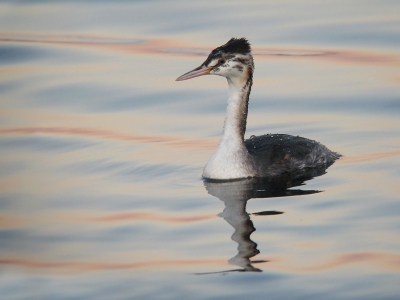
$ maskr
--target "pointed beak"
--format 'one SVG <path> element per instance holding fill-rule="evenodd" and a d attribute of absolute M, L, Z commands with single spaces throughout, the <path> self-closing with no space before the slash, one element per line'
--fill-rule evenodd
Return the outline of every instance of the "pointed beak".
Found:
<path fill-rule="evenodd" d="M 201 66 L 197 68 L 184 74 L 176 79 L 176 81 L 181 81 L 204 75 L 209 75 L 212 68 L 208 67 L 203 67 Z"/>

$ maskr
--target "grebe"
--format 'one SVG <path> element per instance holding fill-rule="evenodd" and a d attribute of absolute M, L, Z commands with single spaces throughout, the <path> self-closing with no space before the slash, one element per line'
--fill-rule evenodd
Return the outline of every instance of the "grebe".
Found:
<path fill-rule="evenodd" d="M 216 151 L 205 167 L 202 176 L 207 179 L 225 180 L 252 177 L 272 177 L 287 173 L 299 173 L 308 168 L 326 168 L 334 162 L 341 155 L 331 151 L 318 142 L 304 138 L 283 134 L 268 134 L 260 136 L 251 136 L 250 139 L 244 140 L 248 110 L 249 95 L 251 91 L 254 65 L 249 42 L 244 38 L 232 38 L 225 44 L 213 50 L 208 57 L 200 66 L 176 79 L 176 81 L 181 81 L 204 75 L 217 75 L 226 77 L 229 87 L 229 95 L 226 115 L 222 137 Z"/>

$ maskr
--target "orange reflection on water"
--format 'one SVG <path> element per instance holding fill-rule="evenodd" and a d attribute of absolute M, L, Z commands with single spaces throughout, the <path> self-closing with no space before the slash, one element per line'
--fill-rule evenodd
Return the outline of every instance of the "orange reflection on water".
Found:
<path fill-rule="evenodd" d="M 208 214 L 187 216 L 179 216 L 169 215 L 165 213 L 157 213 L 140 211 L 131 212 L 110 214 L 105 215 L 96 217 L 85 218 L 84 220 L 92 222 L 115 222 L 138 221 L 146 221 L 153 222 L 151 221 L 174 223 L 189 223 L 203 221 L 215 218 L 217 217 L 213 214 Z"/>
<path fill-rule="evenodd" d="M 318 264 L 303 266 L 297 266 L 283 265 L 279 262 L 275 263 L 277 264 L 272 263 L 272 267 L 280 270 L 284 270 L 294 272 L 319 272 L 334 269 L 341 267 L 345 267 L 352 264 L 357 263 L 365 263 L 369 265 L 373 265 L 374 268 L 381 270 L 400 271 L 400 254 L 396 253 L 380 252 L 361 252 L 359 253 L 347 253 L 339 255 L 334 256 L 329 259 L 325 262 Z"/>
<path fill-rule="evenodd" d="M 394 67 L 400 63 L 400 56 L 398 55 L 378 53 L 374 52 L 358 51 L 353 51 L 341 50 L 337 52 L 336 51 L 336 55 L 327 56 L 326 59 L 330 61 L 338 62 L 348 64 L 352 64 L 369 65 L 373 64 L 386 66 L 390 66 Z"/>
<path fill-rule="evenodd" d="M 66 271 L 75 272 L 98 271 L 126 270 L 135 269 L 153 269 L 162 268 L 164 269 L 169 268 L 169 269 L 186 267 L 186 268 L 200 265 L 225 266 L 227 261 L 223 258 L 217 259 L 200 259 L 174 260 L 172 259 L 131 262 L 99 262 L 77 261 L 71 261 L 67 262 L 63 261 L 55 261 L 51 262 L 32 260 L 26 259 L 11 258 L 7 259 L 0 259 L 0 265 L 5 266 L 20 267 L 39 270 L 53 270 L 65 272 Z"/>
<path fill-rule="evenodd" d="M 356 156 L 345 156 L 336 162 L 336 164 L 351 164 L 367 162 L 376 161 L 376 160 L 388 158 L 400 155 L 400 150 L 395 150 L 397 151 L 380 152 L 374 153 L 360 154 Z"/>
<path fill-rule="evenodd" d="M 11 228 L 22 227 L 22 225 L 18 218 L 13 217 L 15 216 L 0 215 L 0 229 L 7 229 Z"/>
<path fill-rule="evenodd" d="M 155 222 L 181 224 L 206 221 L 218 217 L 214 214 L 186 214 L 183 216 L 176 214 L 151 212 L 145 211 L 136 211 L 120 213 L 114 213 L 99 215 L 95 215 L 81 212 L 75 212 L 71 212 L 46 214 L 26 215 L 4 214 L 0 215 L 0 229 L 20 228 L 36 226 L 42 224 L 70 223 L 83 222 L 101 223 L 106 222 Z"/>
<path fill-rule="evenodd" d="M 127 261 L 110 262 L 86 261 L 48 261 L 17 258 L 4 258 L 0 260 L 0 265 L 4 266 L 18 267 L 41 270 L 53 270 L 61 272 L 76 272 L 99 271 L 125 270 L 144 269 L 160 269 L 189 268 L 194 270 L 200 266 L 204 268 L 226 267 L 226 258 L 192 259 L 169 259 L 149 260 L 133 262 Z M 285 265 L 282 264 L 282 259 L 276 258 L 272 258 L 264 267 L 270 269 L 274 269 L 286 272 L 299 272 L 303 273 L 314 272 L 320 272 L 348 266 L 357 263 L 366 264 L 378 271 L 400 271 L 400 254 L 383 252 L 361 252 L 359 253 L 348 253 L 335 256 L 322 263 L 307 266 Z"/>
<path fill-rule="evenodd" d="M 177 39 L 156 38 L 143 40 L 141 39 L 121 39 L 105 36 L 95 36 L 83 35 L 79 36 L 57 35 L 34 35 L 23 33 L 17 34 L 4 32 L 0 34 L 0 42 L 5 43 L 19 43 L 58 44 L 63 47 L 68 46 L 88 47 L 128 53 L 128 54 L 137 53 L 144 55 L 156 55 L 191 56 L 206 55 L 217 46 L 216 44 L 204 47 L 210 41 L 197 41 Z M 375 52 L 362 50 L 354 50 L 332 49 L 298 48 L 258 47 L 254 44 L 253 49 L 254 54 L 259 58 L 265 57 L 269 59 L 273 58 L 276 59 L 298 58 L 317 59 L 323 61 L 333 61 L 337 63 L 349 64 L 393 66 L 400 64 L 400 56 L 396 54 Z M 224 43 L 225 39 L 219 43 Z M 199 46 L 192 46 L 198 44 Z"/>
<path fill-rule="evenodd" d="M 21 134 L 25 135 L 42 134 L 52 134 L 72 136 L 83 136 L 92 138 L 113 139 L 113 140 L 128 141 L 136 143 L 162 143 L 174 147 L 191 148 L 197 150 L 207 150 L 214 149 L 216 145 L 214 140 L 210 139 L 190 140 L 183 139 L 171 136 L 154 136 L 135 134 L 126 134 L 108 130 L 104 130 L 89 128 L 58 127 L 57 127 L 20 127 L 16 128 L 6 128 L 0 129 L 0 134 Z"/>

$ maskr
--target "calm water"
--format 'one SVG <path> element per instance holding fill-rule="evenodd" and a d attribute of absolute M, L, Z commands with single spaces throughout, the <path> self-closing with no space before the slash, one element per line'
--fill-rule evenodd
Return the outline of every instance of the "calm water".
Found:
<path fill-rule="evenodd" d="M 223 1 L 0 1 L 0 299 L 400 299 L 400 118 L 400 6 L 398 1 L 255 1 L 247 2 Z M 198 66 L 212 49 L 224 43 L 232 36 L 249 38 L 253 46 L 256 69 L 250 105 L 247 135 L 269 133 L 286 133 L 315 139 L 344 155 L 326 174 L 304 182 L 274 182 L 240 181 L 220 184 L 205 182 L 200 177 L 202 169 L 217 146 L 222 129 L 227 93 L 226 79 L 214 75 L 183 82 L 173 81 L 180 75 Z"/>

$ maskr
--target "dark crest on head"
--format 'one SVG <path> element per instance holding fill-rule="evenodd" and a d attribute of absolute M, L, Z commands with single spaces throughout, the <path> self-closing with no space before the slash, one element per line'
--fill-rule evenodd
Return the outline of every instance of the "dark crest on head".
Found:
<path fill-rule="evenodd" d="M 223 54 L 241 54 L 245 55 L 250 53 L 251 51 L 250 43 L 248 42 L 246 38 L 231 38 L 227 43 L 213 50 L 210 54 L 207 59 L 203 64 L 203 65 L 207 66 L 213 59 L 217 59 L 223 56 Z"/>
<path fill-rule="evenodd" d="M 234 54 L 241 54 L 245 55 L 251 52 L 251 48 L 249 43 L 246 38 L 231 38 L 226 44 L 217 48 L 218 49 L 225 53 Z"/>

